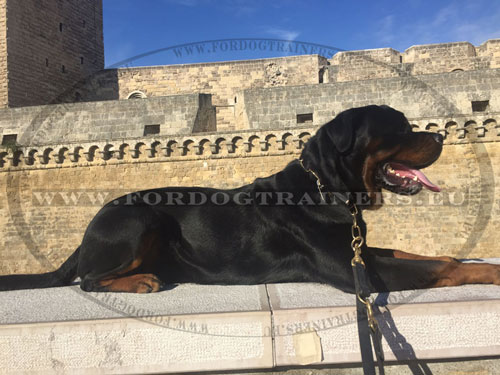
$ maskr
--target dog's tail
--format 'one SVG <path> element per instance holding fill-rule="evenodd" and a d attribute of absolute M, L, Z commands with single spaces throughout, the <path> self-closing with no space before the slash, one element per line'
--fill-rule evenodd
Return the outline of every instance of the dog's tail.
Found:
<path fill-rule="evenodd" d="M 51 272 L 40 274 L 23 274 L 0 276 L 0 291 L 18 290 L 25 289 L 32 289 L 56 287 L 70 285 L 77 275 L 78 260 L 79 256 L 80 248 L 79 246 L 74 253 L 56 270 Z"/>

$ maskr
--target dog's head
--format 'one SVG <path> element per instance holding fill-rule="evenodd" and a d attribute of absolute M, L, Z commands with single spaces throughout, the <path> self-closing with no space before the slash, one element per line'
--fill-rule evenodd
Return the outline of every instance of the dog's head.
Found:
<path fill-rule="evenodd" d="M 439 187 L 430 182 L 420 170 L 430 165 L 437 160 L 442 150 L 443 138 L 440 134 L 428 132 L 414 132 L 405 116 L 400 112 L 390 107 L 373 105 L 368 107 L 355 108 L 342 112 L 334 119 L 320 128 L 315 136 L 307 144 L 301 156 L 307 167 L 317 172 L 330 190 L 342 192 L 362 192 L 367 194 L 372 208 L 377 194 L 381 192 L 382 188 L 398 194 L 411 195 L 416 194 L 424 187 L 432 191 L 440 191 Z"/>

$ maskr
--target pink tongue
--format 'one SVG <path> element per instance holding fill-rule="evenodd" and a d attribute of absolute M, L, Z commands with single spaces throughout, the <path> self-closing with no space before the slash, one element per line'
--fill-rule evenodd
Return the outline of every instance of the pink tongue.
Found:
<path fill-rule="evenodd" d="M 398 173 L 403 176 L 411 178 L 416 176 L 421 184 L 428 189 L 434 192 L 439 192 L 442 190 L 438 186 L 429 181 L 427 177 L 419 170 L 410 168 L 402 164 L 396 163 L 389 163 L 392 168 Z"/>

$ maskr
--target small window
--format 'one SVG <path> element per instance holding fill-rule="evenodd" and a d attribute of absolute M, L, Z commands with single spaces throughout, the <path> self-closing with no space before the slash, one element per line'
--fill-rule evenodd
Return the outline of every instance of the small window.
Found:
<path fill-rule="evenodd" d="M 80 64 L 83 65 L 84 63 L 84 57 L 80 57 Z"/>
<path fill-rule="evenodd" d="M 324 73 L 325 73 L 324 69 L 320 69 L 319 72 L 319 83 L 323 83 L 324 81 Z"/>
<path fill-rule="evenodd" d="M 2 146 L 15 145 L 17 141 L 17 134 L 11 134 L 9 135 L 3 135 L 2 142 Z"/>
<path fill-rule="evenodd" d="M 403 57 L 401 56 L 399 56 L 399 59 L 400 63 L 403 63 Z"/>
<path fill-rule="evenodd" d="M 132 91 L 127 97 L 127 99 L 145 99 L 147 97 L 143 92 L 139 91 Z"/>
<path fill-rule="evenodd" d="M 65 65 L 62 65 L 61 69 L 62 73 L 66 73 L 66 70 Z"/>
<path fill-rule="evenodd" d="M 473 101 L 471 102 L 472 106 L 472 111 L 475 112 L 485 112 L 488 108 L 489 104 L 489 100 L 484 100 L 486 101 Z"/>
<path fill-rule="evenodd" d="M 60 23 L 59 26 L 60 33 L 61 32 L 63 31 L 63 23 Z"/>
<path fill-rule="evenodd" d="M 46 57 L 45 62 L 46 67 L 50 66 L 49 65 L 49 59 L 47 58 Z"/>
<path fill-rule="evenodd" d="M 144 136 L 151 135 L 159 134 L 160 132 L 160 125 L 146 125 L 144 128 Z"/>
<path fill-rule="evenodd" d="M 87 27 L 86 26 L 86 20 L 83 20 L 82 23 L 83 28 Z"/>
<path fill-rule="evenodd" d="M 82 96 L 80 92 L 75 92 L 75 102 L 79 102 L 82 101 Z"/>
<path fill-rule="evenodd" d="M 312 123 L 313 121 L 313 114 L 311 113 L 307 113 L 309 114 L 298 114 L 297 117 L 297 123 L 300 124 Z"/>

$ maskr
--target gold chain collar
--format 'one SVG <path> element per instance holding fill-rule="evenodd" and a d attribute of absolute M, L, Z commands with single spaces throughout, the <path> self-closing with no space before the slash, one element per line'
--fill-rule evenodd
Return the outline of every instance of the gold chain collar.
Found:
<path fill-rule="evenodd" d="M 313 170 L 305 168 L 304 164 L 302 159 L 298 159 L 302 168 L 308 173 L 310 173 L 315 177 L 318 190 L 321 197 L 321 199 L 323 202 L 327 202 L 326 201 L 323 194 L 323 190 L 322 189 L 326 186 L 322 185 L 322 184 L 318 175 Z"/>

